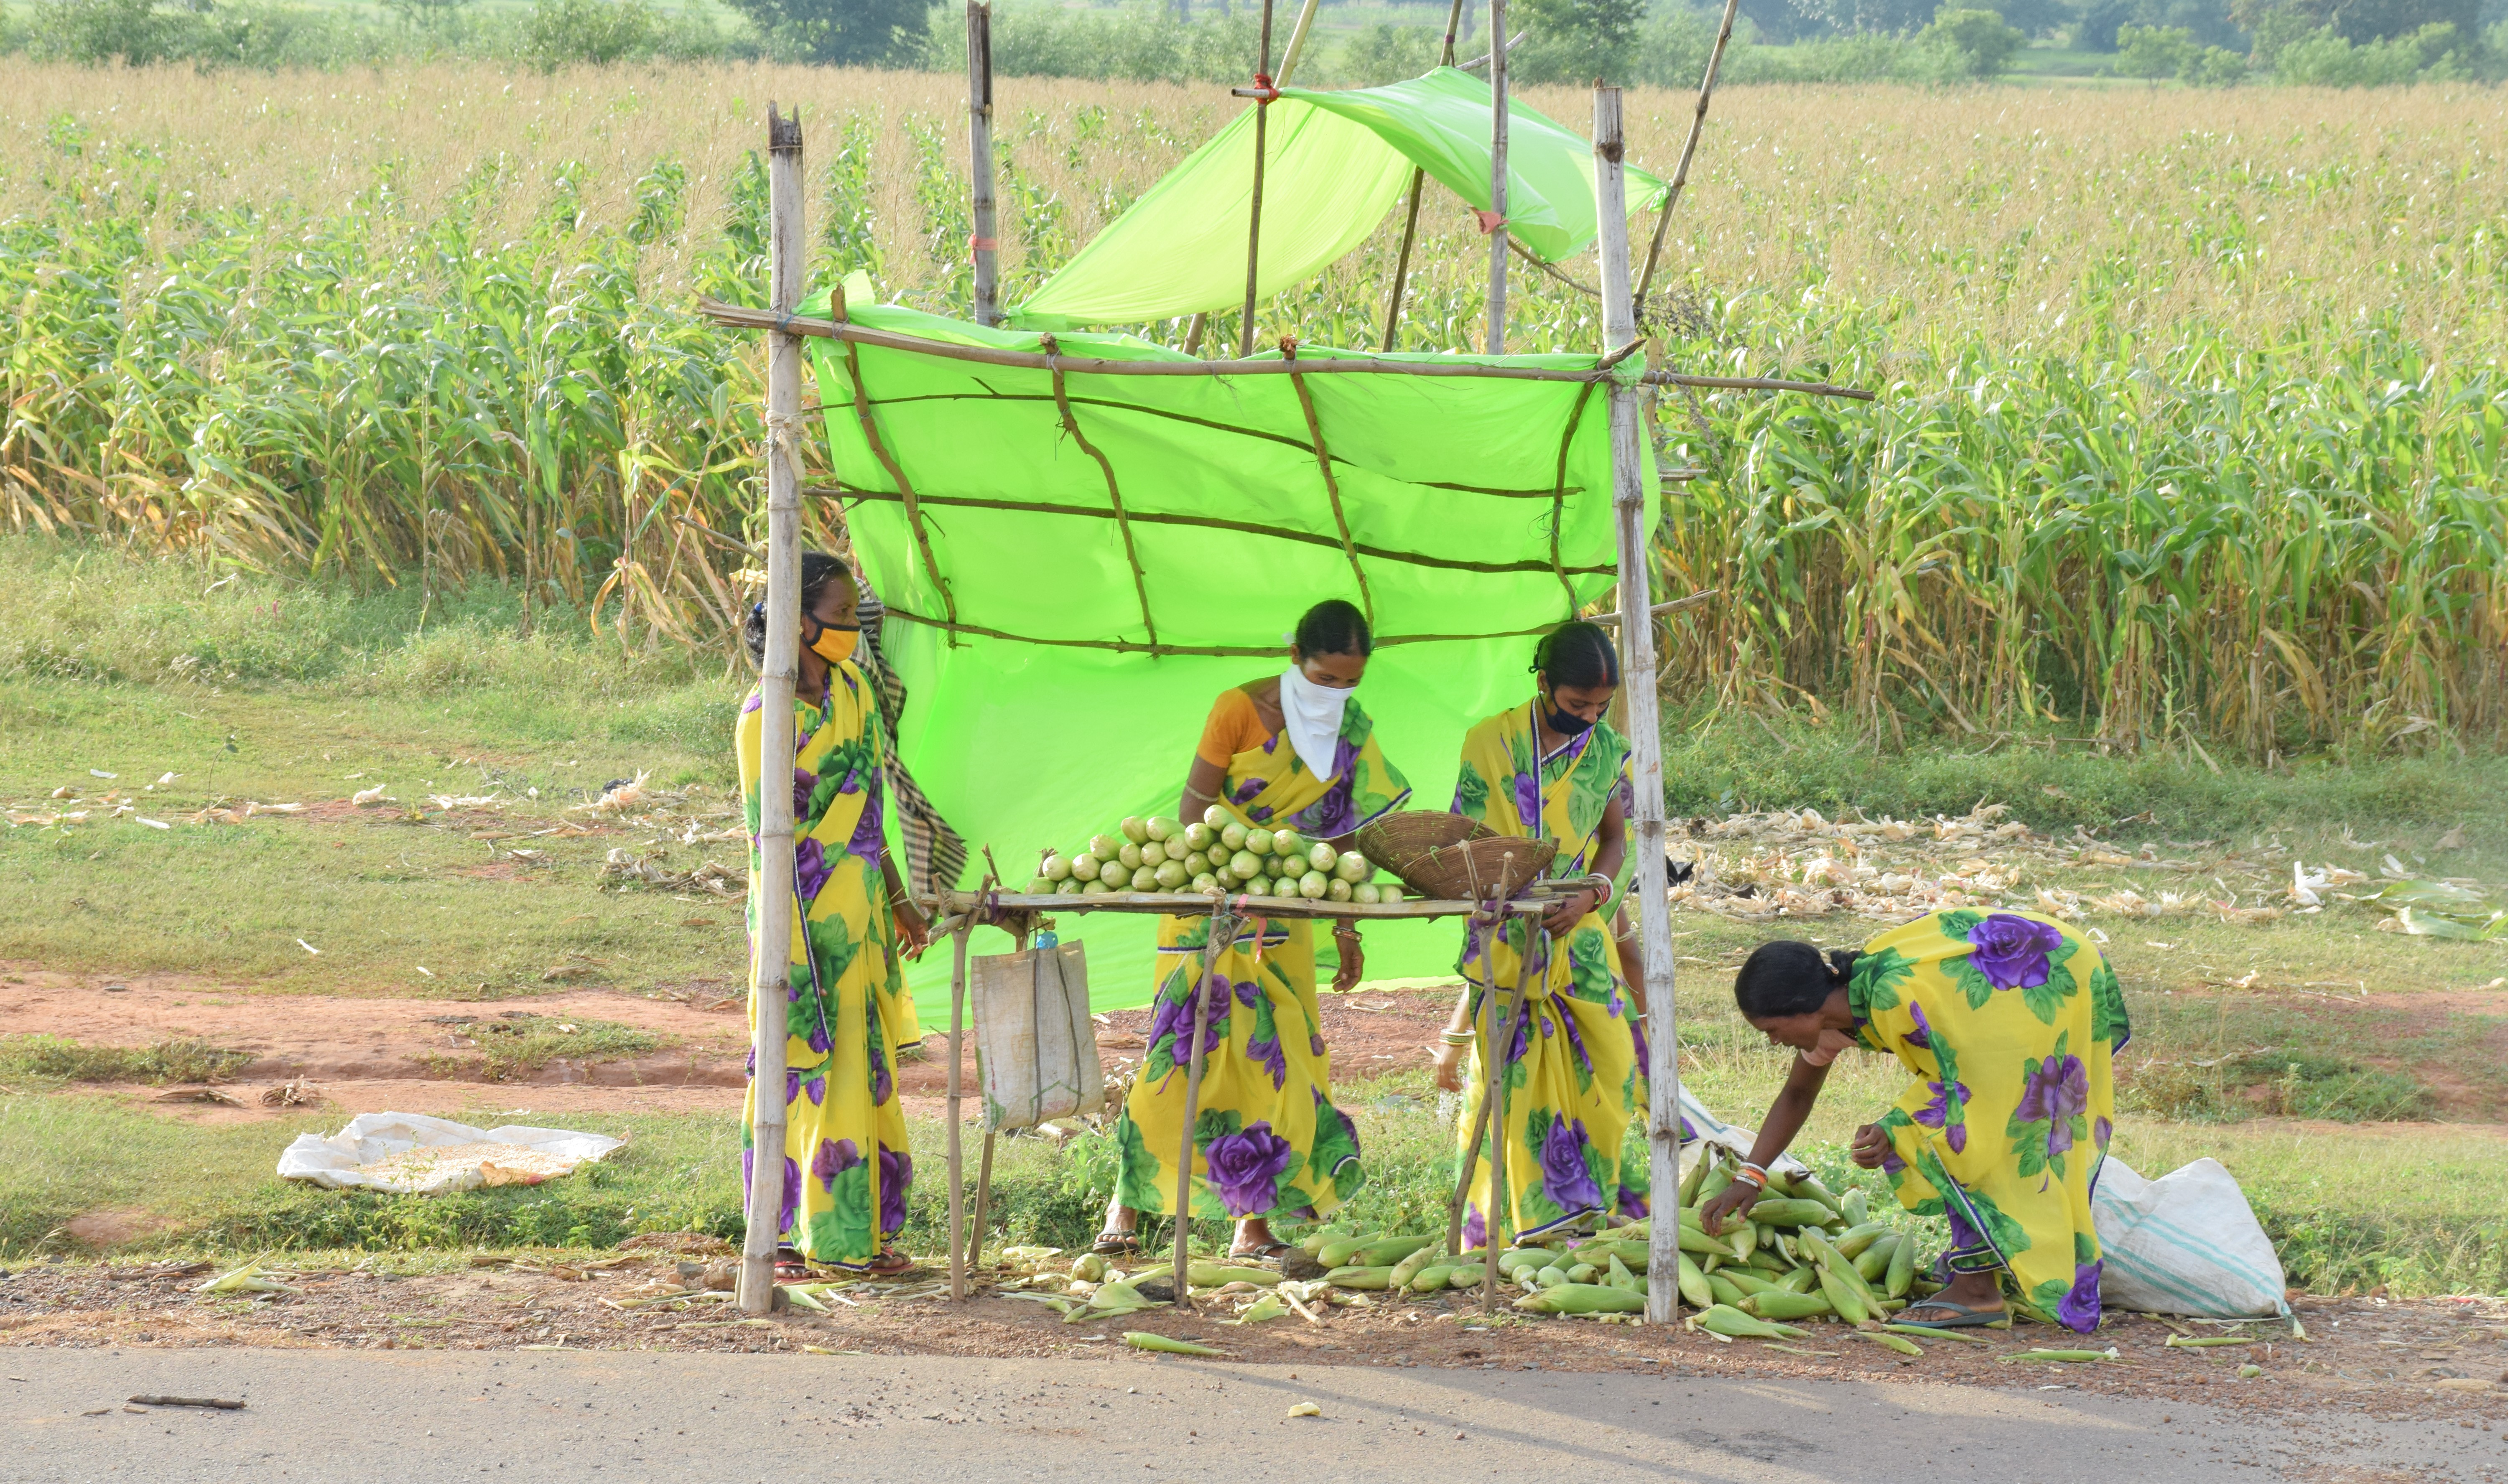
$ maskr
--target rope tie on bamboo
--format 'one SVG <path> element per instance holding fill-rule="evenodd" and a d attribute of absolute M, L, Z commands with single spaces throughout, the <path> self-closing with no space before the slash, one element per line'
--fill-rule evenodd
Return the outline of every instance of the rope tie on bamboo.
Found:
<path fill-rule="evenodd" d="M 1481 208 L 1474 208 L 1473 214 L 1477 222 L 1479 231 L 1482 235 L 1489 235 L 1509 225 L 1508 219 L 1501 212 Z"/>
<path fill-rule="evenodd" d="M 971 251 L 998 251 L 998 238 L 979 235 L 971 235 L 970 240 Z"/>
<path fill-rule="evenodd" d="M 1344 555 L 1353 573 L 1361 596 L 1361 603 L 1371 633 L 1377 625 L 1368 579 L 1355 548 L 1337 479 L 1305 374 L 1292 370 L 1291 380 L 1309 430 L 1310 441 L 1327 492 Z M 1295 366 L 1299 342 L 1293 337 L 1282 337 L 1278 344 L 1284 360 Z"/>
<path fill-rule="evenodd" d="M 1057 338 L 1050 332 L 1039 337 L 1048 360 L 1053 394 L 1061 426 L 1083 452 L 1099 465 L 1135 590 L 1150 653 L 1156 658 L 1162 653 L 1146 589 L 1145 572 L 1139 559 L 1114 466 L 1109 458 L 1088 440 L 1079 424 L 1067 395 Z"/>

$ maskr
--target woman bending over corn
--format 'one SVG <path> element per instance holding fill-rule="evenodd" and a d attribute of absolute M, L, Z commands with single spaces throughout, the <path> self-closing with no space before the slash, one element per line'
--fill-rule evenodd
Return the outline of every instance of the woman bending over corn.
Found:
<path fill-rule="evenodd" d="M 1744 964 L 1734 988 L 1742 1014 L 1772 1040 L 1799 1051 L 1740 1177 L 1700 1212 L 1710 1235 L 1757 1200 L 1767 1164 L 1785 1151 L 1812 1109 L 1834 1057 L 1852 1045 L 1892 1054 L 1915 1079 L 1878 1122 L 1857 1130 L 1851 1154 L 1861 1168 L 1883 1170 L 1903 1208 L 1948 1218 L 1951 1245 L 1936 1274 L 1948 1286 L 1901 1313 L 1903 1322 L 1946 1328 L 1990 1323 L 2006 1317 L 2002 1274 L 2022 1305 L 2085 1334 L 2097 1328 L 2102 1253 L 2091 1220 L 2091 1194 L 2113 1132 L 2112 1058 L 2129 1039 L 2126 1012 L 2114 971 L 2077 930 L 2033 914 L 1962 910 L 1931 914 L 1873 938 L 1860 954 L 1785 941 L 1762 944 Z"/>
<path fill-rule="evenodd" d="M 1612 1214 L 1644 1215 L 1646 1185 L 1640 1169 L 1622 1170 L 1622 1137 L 1645 1098 L 1646 1049 L 1639 1021 L 1644 1011 L 1624 981 L 1607 918 L 1625 857 L 1630 748 L 1602 719 L 1620 679 L 1610 636 L 1593 623 L 1571 622 L 1544 636 L 1535 652 L 1536 696 L 1475 726 L 1465 736 L 1454 811 L 1507 836 L 1556 842 L 1548 877 L 1565 889 L 1541 919 L 1543 960 L 1506 1057 L 1506 1126 L 1501 1134 L 1506 1224 L 1529 1236 Z M 1476 1067 L 1457 1137 L 1469 1140 L 1486 1088 L 1493 1022 L 1504 1017 L 1533 940 L 1526 920 L 1514 917 L 1495 932 L 1475 923 L 1468 931 L 1459 966 L 1467 985 L 1443 1034 L 1435 1065 L 1437 1083 L 1448 1091 L 1465 1091 L 1457 1067 L 1462 1047 L 1473 1047 Z M 1492 1171 L 1479 1164 L 1462 1233 L 1467 1249 L 1487 1241 Z"/>
<path fill-rule="evenodd" d="M 1271 1235 L 1269 1220 L 1311 1217 L 1334 1211 L 1363 1179 L 1354 1126 L 1330 1101 L 1328 1052 L 1320 1035 L 1312 923 L 1269 920 L 1245 917 L 1205 983 L 1203 964 L 1211 918 L 1162 917 L 1159 928 L 1158 993 L 1145 1061 L 1116 1126 L 1120 1162 L 1116 1192 L 1095 1249 L 1109 1254 L 1137 1250 L 1137 1213 L 1167 1213 L 1174 1203 L 1188 1076 L 1196 992 L 1207 1002 L 1191 1205 L 1195 1217 L 1237 1219 L 1232 1257 L 1272 1258 L 1287 1249 Z M 1352 695 L 1366 670 L 1373 638 L 1357 607 L 1333 599 L 1310 608 L 1297 626 L 1285 672 L 1223 692 L 1209 715 L 1179 807 L 1179 818 L 1202 819 L 1215 805 L 1239 828 L 1284 828 L 1341 848 L 1357 829 L 1402 805 L 1411 789 L 1378 747 L 1371 720 Z M 1346 922 L 1336 928 L 1338 992 L 1356 984 L 1363 966 L 1357 931 Z"/>

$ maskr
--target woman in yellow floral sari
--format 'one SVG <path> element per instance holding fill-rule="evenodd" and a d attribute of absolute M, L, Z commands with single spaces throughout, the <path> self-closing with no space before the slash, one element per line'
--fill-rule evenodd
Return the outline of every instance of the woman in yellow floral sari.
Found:
<path fill-rule="evenodd" d="M 1767 1164 L 1783 1152 L 1809 1114 L 1834 1057 L 1852 1045 L 1895 1056 L 1914 1080 L 1879 1121 L 1857 1130 L 1851 1154 L 1862 1168 L 1883 1170 L 1903 1208 L 1947 1217 L 1951 1244 L 1937 1274 L 1948 1285 L 1901 1314 L 1902 1321 L 1944 1328 L 1992 1323 L 2007 1314 L 2000 1276 L 2009 1273 L 2018 1302 L 2084 1334 L 2097 1328 L 2102 1259 L 2090 1200 L 2113 1131 L 2112 1059 L 2131 1033 L 2115 972 L 2078 930 L 2032 913 L 1958 911 L 1930 914 L 1872 938 L 1862 952 L 1823 956 L 1808 943 L 1774 941 L 1752 952 L 1735 982 L 1743 1015 L 1771 1039 L 1800 1052 L 1762 1128 L 1744 1175 L 1700 1213 L 1710 1234 L 1756 1201 Z"/>
<path fill-rule="evenodd" d="M 912 1161 L 894 1071 L 899 1029 L 911 1023 L 899 960 L 920 952 L 929 939 L 925 923 L 903 887 L 882 833 L 882 769 L 887 747 L 870 685 L 851 661 L 858 594 L 842 561 L 808 552 L 801 568 L 802 640 L 795 699 L 795 880 L 769 886 L 759 870 L 761 700 L 754 690 L 738 714 L 735 744 L 753 851 L 748 917 L 752 945 L 752 1027 L 755 1023 L 757 914 L 763 889 L 793 891 L 796 907 L 789 957 L 782 1199 L 779 1266 L 792 1275 L 806 1261 L 891 1274 L 911 1265 L 886 1244 L 904 1226 Z M 748 1191 L 756 1089 L 754 1068 L 744 1111 L 744 1189 Z M 762 659 L 765 614 L 760 604 L 747 624 L 751 653 Z"/>
<path fill-rule="evenodd" d="M 1495 931 L 1477 922 L 1469 928 L 1460 966 L 1466 985 L 1438 1049 L 1436 1079 L 1447 1091 L 1466 1091 L 1457 1065 L 1463 1046 L 1474 1048 L 1475 1067 L 1458 1133 L 1468 1140 L 1488 1086 L 1491 1046 L 1528 962 L 1536 975 L 1505 1059 L 1504 1225 L 1529 1236 L 1613 1214 L 1644 1215 L 1646 1183 L 1641 1167 L 1622 1168 L 1622 1137 L 1645 1099 L 1646 1054 L 1638 1009 L 1622 981 L 1607 916 L 1625 856 L 1629 745 L 1601 719 L 1619 683 L 1617 657 L 1609 636 L 1596 625 L 1573 621 L 1544 636 L 1535 653 L 1535 698 L 1477 724 L 1464 738 L 1455 812 L 1508 836 L 1554 841 L 1558 849 L 1546 874 L 1570 887 L 1545 914 L 1538 938 L 1521 917 Z M 1462 1232 L 1466 1249 L 1487 1241 L 1493 1172 L 1485 1159 L 1477 1164 Z"/>
<path fill-rule="evenodd" d="M 1156 1009 L 1145 1061 L 1116 1126 L 1121 1168 L 1098 1251 L 1137 1251 L 1137 1213 L 1167 1213 L 1174 1206 L 1197 991 L 1205 998 L 1204 1064 L 1194 1139 L 1192 1215 L 1238 1221 L 1231 1255 L 1270 1259 L 1284 1250 L 1268 1222 L 1328 1213 L 1358 1188 L 1363 1176 L 1354 1126 L 1331 1102 L 1329 1055 L 1320 1033 L 1311 921 L 1269 921 L 1257 913 L 1244 919 L 1203 982 L 1209 917 L 1161 919 Z M 1179 816 L 1199 820 L 1214 805 L 1247 827 L 1284 828 L 1339 846 L 1363 825 L 1400 807 L 1411 790 L 1378 748 L 1371 720 L 1351 695 L 1364 673 L 1373 641 L 1362 614 L 1349 603 L 1333 599 L 1310 608 L 1297 626 L 1286 672 L 1225 691 L 1213 706 L 1180 804 Z M 1335 933 L 1340 961 L 1334 988 L 1346 992 L 1363 966 L 1357 932 L 1346 923 Z"/>

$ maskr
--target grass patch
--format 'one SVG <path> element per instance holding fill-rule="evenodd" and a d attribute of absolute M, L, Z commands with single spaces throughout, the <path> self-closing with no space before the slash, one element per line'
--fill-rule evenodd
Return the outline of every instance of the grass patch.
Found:
<path fill-rule="evenodd" d="M 83 1211 L 130 1206 L 171 1218 L 174 1228 L 143 1243 L 146 1250 L 230 1254 L 262 1250 L 424 1253 L 483 1249 L 610 1246 L 636 1232 L 694 1230 L 737 1241 L 742 1233 L 738 1123 L 728 1116 L 598 1115 L 569 1122 L 631 1140 L 609 1159 L 548 1185 L 424 1197 L 325 1191 L 277 1180 L 271 1169 L 286 1140 L 324 1123 L 303 1118 L 246 1128 L 195 1126 L 149 1116 L 97 1097 L 0 1098 L 0 1261 L 68 1249 L 57 1229 Z M 2116 1156 L 2154 1176 L 2201 1156 L 2219 1158 L 2238 1176 L 2296 1285 L 2319 1292 L 2384 1290 L 2398 1295 L 2508 1291 L 2508 1229 L 2495 1197 L 2508 1183 L 2508 1140 L 2487 1131 L 2439 1128 L 2404 1137 L 2389 1128 L 2349 1134 L 2264 1121 L 2228 1126 L 2135 1118 L 2120 1121 Z M 1454 1176 L 1452 1126 L 1414 1074 L 1349 1085 L 1343 1104 L 1359 1125 L 1370 1179 L 1342 1214 L 1365 1227 L 1437 1231 Z M 1041 1139 L 1004 1139 L 995 1157 L 993 1241 L 1082 1247 L 1096 1230 L 1114 1179 L 1114 1143 L 1093 1134 L 1058 1145 Z M 1880 1218 L 1897 1211 L 1876 1177 L 1846 1163 L 1843 1135 L 1879 1105 L 1869 1095 L 1897 1090 L 1886 1070 L 1843 1063 L 1798 1151 L 1834 1189 L 1865 1188 Z M 943 1127 L 923 1118 L 910 1125 L 917 1174 L 904 1245 L 920 1254 L 940 1251 L 947 1215 Z M 1225 1241 L 1220 1223 L 1203 1222 L 1197 1241 Z M 1936 1243 L 1940 1223 L 1902 1218 Z M 1727 1090 L 1736 1116 L 1755 1117 L 1755 1108 Z M 1717 1078 L 1703 1070 L 1698 1083 L 1713 1104 Z"/>
<path fill-rule="evenodd" d="M 18 1076 L 73 1082 L 170 1084 L 217 1082 L 252 1060 L 250 1053 L 221 1048 L 191 1038 L 170 1038 L 140 1048 L 92 1046 L 49 1033 L 0 1037 L 0 1076 Z"/>
<path fill-rule="evenodd" d="M 559 1059 L 587 1062 L 627 1059 L 661 1049 L 672 1039 L 663 1034 L 597 1018 L 567 1020 L 515 1010 L 489 1019 L 455 1016 L 430 1017 L 433 1023 L 449 1027 L 455 1034 L 471 1039 L 479 1049 L 478 1063 L 497 1081 L 538 1069 Z M 470 1059 L 435 1052 L 427 1060 L 438 1065 L 465 1066 Z"/>

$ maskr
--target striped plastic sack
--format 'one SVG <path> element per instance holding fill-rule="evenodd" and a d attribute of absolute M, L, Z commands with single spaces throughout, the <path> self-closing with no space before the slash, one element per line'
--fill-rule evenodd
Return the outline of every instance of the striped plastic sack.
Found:
<path fill-rule="evenodd" d="M 2289 1316 L 2284 1270 L 2271 1244 L 2231 1175 L 2216 1159 L 2200 1159 L 2157 1179 L 2147 1179 L 2111 1155 L 2099 1169 L 2092 1200 L 2094 1224 L 2104 1254 L 2099 1293 L 2104 1305 L 2135 1311 L 2221 1319 Z"/>

